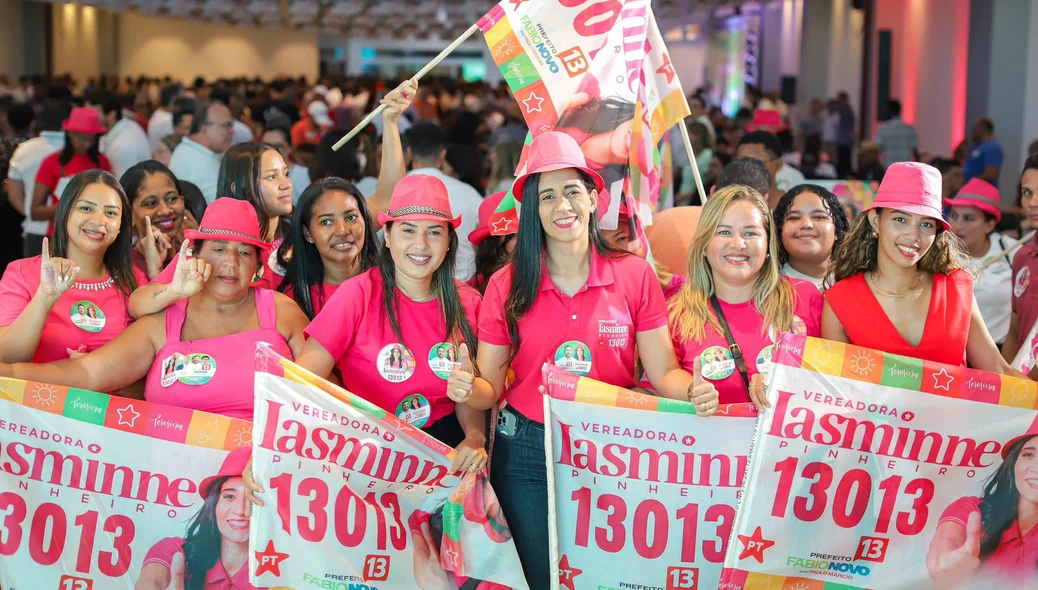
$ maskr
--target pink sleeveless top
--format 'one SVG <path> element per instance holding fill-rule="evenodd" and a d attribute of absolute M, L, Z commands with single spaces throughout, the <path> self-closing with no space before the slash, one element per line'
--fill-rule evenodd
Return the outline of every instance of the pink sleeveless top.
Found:
<path fill-rule="evenodd" d="M 181 300 L 166 309 L 166 343 L 158 353 L 146 379 L 145 396 L 148 401 L 229 416 L 235 418 L 252 421 L 254 409 L 254 394 L 255 344 L 260 341 L 269 343 L 276 352 L 291 360 L 293 356 L 286 339 L 276 328 L 276 307 L 274 291 L 253 288 L 260 329 L 219 337 L 190 341 L 181 341 L 181 333 L 186 313 L 188 300 Z"/>

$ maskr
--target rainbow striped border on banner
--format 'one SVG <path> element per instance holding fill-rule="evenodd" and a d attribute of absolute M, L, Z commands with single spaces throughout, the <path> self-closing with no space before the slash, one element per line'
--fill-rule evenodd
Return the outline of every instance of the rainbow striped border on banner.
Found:
<path fill-rule="evenodd" d="M 843 584 L 836 582 L 817 580 L 808 578 L 757 573 L 735 568 L 724 568 L 721 579 L 723 587 L 739 588 L 743 590 L 871 590 L 867 588 Z"/>
<path fill-rule="evenodd" d="M 1034 410 L 1038 410 L 1038 382 L 971 369 L 963 366 L 953 366 L 887 353 L 849 344 L 786 333 L 775 346 L 772 362 L 867 383 L 953 398 Z"/>
<path fill-rule="evenodd" d="M 545 363 L 542 368 L 542 376 L 545 387 L 553 399 L 614 407 L 666 413 L 689 414 L 697 414 L 694 407 L 690 402 L 646 394 L 573 374 L 549 363 Z M 757 417 L 757 412 L 751 403 L 722 405 L 716 415 L 732 417 Z"/>
<path fill-rule="evenodd" d="M 252 422 L 208 413 L 94 392 L 82 389 L 4 378 L 0 378 L 0 400 L 18 404 L 28 408 L 111 429 L 187 445 L 226 451 L 252 444 Z"/>

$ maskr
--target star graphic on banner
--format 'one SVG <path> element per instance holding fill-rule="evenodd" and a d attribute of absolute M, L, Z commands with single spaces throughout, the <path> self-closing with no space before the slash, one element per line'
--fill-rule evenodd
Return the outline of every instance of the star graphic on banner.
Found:
<path fill-rule="evenodd" d="M 507 232 L 511 223 L 511 219 L 507 218 L 502 218 L 492 224 L 493 232 Z"/>
<path fill-rule="evenodd" d="M 127 407 L 117 410 L 118 418 L 118 426 L 125 425 L 131 428 L 135 428 L 135 420 L 141 416 L 134 408 L 132 404 L 127 406 Z M 127 419 L 127 415 L 132 416 Z"/>
<path fill-rule="evenodd" d="M 954 376 L 950 375 L 945 368 L 942 367 L 941 371 L 933 375 L 935 382 L 934 389 L 942 389 L 946 391 L 950 391 L 950 386 L 954 379 Z"/>
<path fill-rule="evenodd" d="M 450 568 L 453 570 L 458 568 L 459 553 L 450 548 L 448 548 L 445 553 L 445 556 Z"/>
<path fill-rule="evenodd" d="M 541 112 L 542 102 L 543 104 L 544 99 L 538 96 L 533 92 L 531 92 L 528 98 L 523 101 L 527 113 L 537 112 Z M 536 106 L 530 106 L 534 101 L 536 102 Z"/>
<path fill-rule="evenodd" d="M 512 4 L 514 9 L 518 9 L 523 2 L 528 1 L 526 0 L 509 0 Z"/>
<path fill-rule="evenodd" d="M 673 79 L 676 74 L 671 61 L 668 54 L 664 53 L 664 62 L 662 66 L 658 69 L 656 71 L 657 74 L 665 74 L 667 78 L 667 82 L 668 84 L 672 83 Z"/>
<path fill-rule="evenodd" d="M 764 539 L 761 528 L 759 525 L 751 536 L 738 535 L 739 541 L 745 546 L 739 557 L 740 561 L 751 557 L 763 565 L 763 552 L 775 544 L 774 541 Z"/>
<path fill-rule="evenodd" d="M 259 551 L 254 552 L 256 560 L 259 562 L 255 575 L 257 577 L 267 572 L 272 573 L 275 577 L 280 577 L 280 563 L 290 557 L 287 553 L 281 553 L 276 551 L 273 540 L 269 540 L 265 550 L 261 552 Z"/>
<path fill-rule="evenodd" d="M 584 572 L 570 565 L 568 560 L 568 556 L 563 555 L 559 563 L 560 577 L 560 585 L 569 589 L 570 590 L 575 590 L 574 579 Z"/>

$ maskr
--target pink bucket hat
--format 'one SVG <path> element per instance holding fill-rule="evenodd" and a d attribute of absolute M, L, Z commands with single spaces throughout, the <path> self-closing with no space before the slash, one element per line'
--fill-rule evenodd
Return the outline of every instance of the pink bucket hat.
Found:
<path fill-rule="evenodd" d="M 451 224 L 455 229 L 461 224 L 461 216 L 453 217 L 451 210 L 447 188 L 441 180 L 431 175 L 413 174 L 405 177 L 398 182 L 392 193 L 389 210 L 378 214 L 379 222 L 384 225 L 388 222 L 411 220 L 439 221 Z"/>
<path fill-rule="evenodd" d="M 534 174 L 572 168 L 578 169 L 588 174 L 593 180 L 597 191 L 601 193 L 604 187 L 604 182 L 601 176 L 595 171 L 588 167 L 585 156 L 574 138 L 563 132 L 551 131 L 537 136 L 529 147 L 526 165 L 526 172 L 514 181 L 512 189 L 515 200 L 521 202 L 526 181 L 530 176 Z"/>
<path fill-rule="evenodd" d="M 222 464 L 218 473 L 212 476 L 203 479 L 198 488 L 199 494 L 205 499 L 214 492 L 220 491 L 209 489 L 216 480 L 225 477 L 241 477 L 251 457 L 251 446 L 244 446 L 235 449 L 229 453 Z"/>
<path fill-rule="evenodd" d="M 946 201 L 945 205 L 950 207 L 961 206 L 972 206 L 995 217 L 996 221 L 1001 219 L 1002 214 L 998 206 L 1000 198 L 998 189 L 988 182 L 978 178 L 973 178 L 964 185 L 953 198 Z"/>
<path fill-rule="evenodd" d="M 69 118 L 64 121 L 62 126 L 65 131 L 99 135 L 107 133 L 107 129 L 102 125 L 99 114 L 94 108 L 86 107 L 77 107 L 72 109 Z"/>
<path fill-rule="evenodd" d="M 887 170 L 872 203 L 865 211 L 880 208 L 895 209 L 936 219 L 946 231 L 951 228 L 943 217 L 942 208 L 942 180 L 940 172 L 930 165 L 914 162 L 900 162 L 891 165 Z"/>

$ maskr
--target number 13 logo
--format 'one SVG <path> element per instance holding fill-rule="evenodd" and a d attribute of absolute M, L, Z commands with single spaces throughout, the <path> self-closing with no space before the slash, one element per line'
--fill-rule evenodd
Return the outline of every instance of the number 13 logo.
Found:
<path fill-rule="evenodd" d="M 59 590 L 92 590 L 92 580 L 81 578 L 70 576 L 62 576 L 59 581 Z"/>
<path fill-rule="evenodd" d="M 371 581 L 387 581 L 389 574 L 390 560 L 390 556 L 374 555 L 369 555 L 365 557 L 364 565 L 364 578 L 366 582 Z"/>
<path fill-rule="evenodd" d="M 673 567 L 669 567 L 667 571 L 667 590 L 698 590 L 698 568 Z"/>

